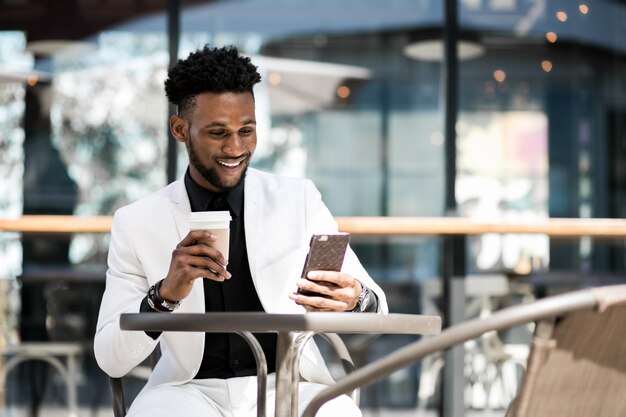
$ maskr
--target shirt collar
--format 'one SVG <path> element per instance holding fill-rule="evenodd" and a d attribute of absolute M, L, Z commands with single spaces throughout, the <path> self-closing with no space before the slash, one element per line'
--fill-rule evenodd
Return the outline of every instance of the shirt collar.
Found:
<path fill-rule="evenodd" d="M 224 193 L 216 193 L 204 188 L 195 182 L 191 177 L 189 168 L 187 168 L 184 179 L 185 188 L 189 197 L 191 208 L 193 212 L 206 210 L 210 202 L 215 198 L 219 196 L 223 196 L 228 204 L 233 218 L 237 218 L 242 214 L 244 195 L 244 185 L 243 181 L 233 188 Z"/>

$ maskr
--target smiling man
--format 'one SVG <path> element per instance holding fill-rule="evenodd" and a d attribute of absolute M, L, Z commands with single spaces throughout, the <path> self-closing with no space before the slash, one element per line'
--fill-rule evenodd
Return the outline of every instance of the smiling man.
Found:
<path fill-rule="evenodd" d="M 235 48 L 215 48 L 203 47 L 169 69 L 165 87 L 167 98 L 178 107 L 178 114 L 170 119 L 170 129 L 175 139 L 186 146 L 190 164 L 183 178 L 115 213 L 111 236 L 106 287 L 101 306 L 94 346 L 96 358 L 101 368 L 112 377 L 122 376 L 144 360 L 160 344 L 162 355 L 143 390 L 134 401 L 128 415 L 133 417 L 208 416 L 256 417 L 256 368 L 253 355 L 244 340 L 233 334 L 134 332 L 120 331 L 119 316 L 123 313 L 144 312 L 157 314 L 238 311 L 265 311 L 271 313 L 304 313 L 308 311 L 355 311 L 388 312 L 384 294 L 363 268 L 353 251 L 349 247 L 341 272 L 315 271 L 305 281 L 300 276 L 312 233 L 337 233 L 337 225 L 311 181 L 284 177 L 248 168 L 257 143 L 253 86 L 262 79 L 249 58 L 239 56 Z M 331 380 L 314 343 L 310 342 L 303 353 L 300 370 L 303 381 L 299 386 L 300 410 Z M 227 210 L 231 213 L 229 259 L 213 247 L 218 237 L 206 231 L 189 231 L 190 212 Z M 257 335 L 268 361 L 268 416 L 273 416 L 276 334 Z M 344 395 L 328 403 L 318 412 L 320 416 L 360 416 L 360 410 Z M 301 295 L 297 288 L 324 295 Z"/>

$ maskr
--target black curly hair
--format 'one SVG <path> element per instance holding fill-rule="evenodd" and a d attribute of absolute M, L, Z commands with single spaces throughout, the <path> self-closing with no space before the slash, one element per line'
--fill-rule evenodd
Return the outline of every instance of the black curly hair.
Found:
<path fill-rule="evenodd" d="M 177 63 L 168 70 L 168 76 L 165 82 L 165 92 L 168 99 L 171 103 L 177 106 L 179 115 L 184 115 L 194 107 L 196 95 L 205 92 L 217 93 L 232 92 L 236 93 L 249 92 L 253 94 L 253 86 L 262 80 L 257 70 L 248 57 L 240 56 L 236 47 L 231 46 L 219 48 L 213 48 L 206 45 L 203 48 L 189 54 L 186 59 L 179 59 Z"/>

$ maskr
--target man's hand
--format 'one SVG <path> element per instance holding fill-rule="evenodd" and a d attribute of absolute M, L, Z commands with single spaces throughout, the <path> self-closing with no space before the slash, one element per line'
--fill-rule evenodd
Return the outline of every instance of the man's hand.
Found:
<path fill-rule="evenodd" d="M 307 276 L 308 279 L 298 279 L 297 286 L 302 290 L 316 293 L 319 295 L 304 295 L 296 292 L 289 295 L 290 298 L 310 312 L 327 311 L 349 311 L 355 308 L 362 290 L 360 282 L 346 273 L 330 271 L 310 271 Z"/>
<path fill-rule="evenodd" d="M 202 230 L 196 230 L 190 232 L 177 246 L 172 254 L 170 266 L 167 276 L 161 285 L 159 293 L 160 297 L 171 302 L 176 302 L 186 298 L 191 291 L 194 281 L 198 278 L 205 278 L 220 282 L 231 278 L 231 274 L 226 269 L 227 261 L 220 252 L 209 245 L 217 240 L 217 236 Z"/>

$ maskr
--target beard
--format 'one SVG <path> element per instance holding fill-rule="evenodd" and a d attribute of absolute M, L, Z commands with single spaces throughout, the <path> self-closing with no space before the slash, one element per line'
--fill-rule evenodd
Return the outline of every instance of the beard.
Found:
<path fill-rule="evenodd" d="M 222 181 L 222 179 L 215 168 L 211 168 L 204 165 L 200 161 L 190 140 L 186 141 L 186 146 L 188 153 L 190 165 L 194 167 L 199 172 L 202 177 L 221 192 L 226 192 L 238 186 L 244 181 L 247 171 L 249 158 L 242 162 L 245 165 L 241 175 L 235 184 L 227 184 Z"/>

